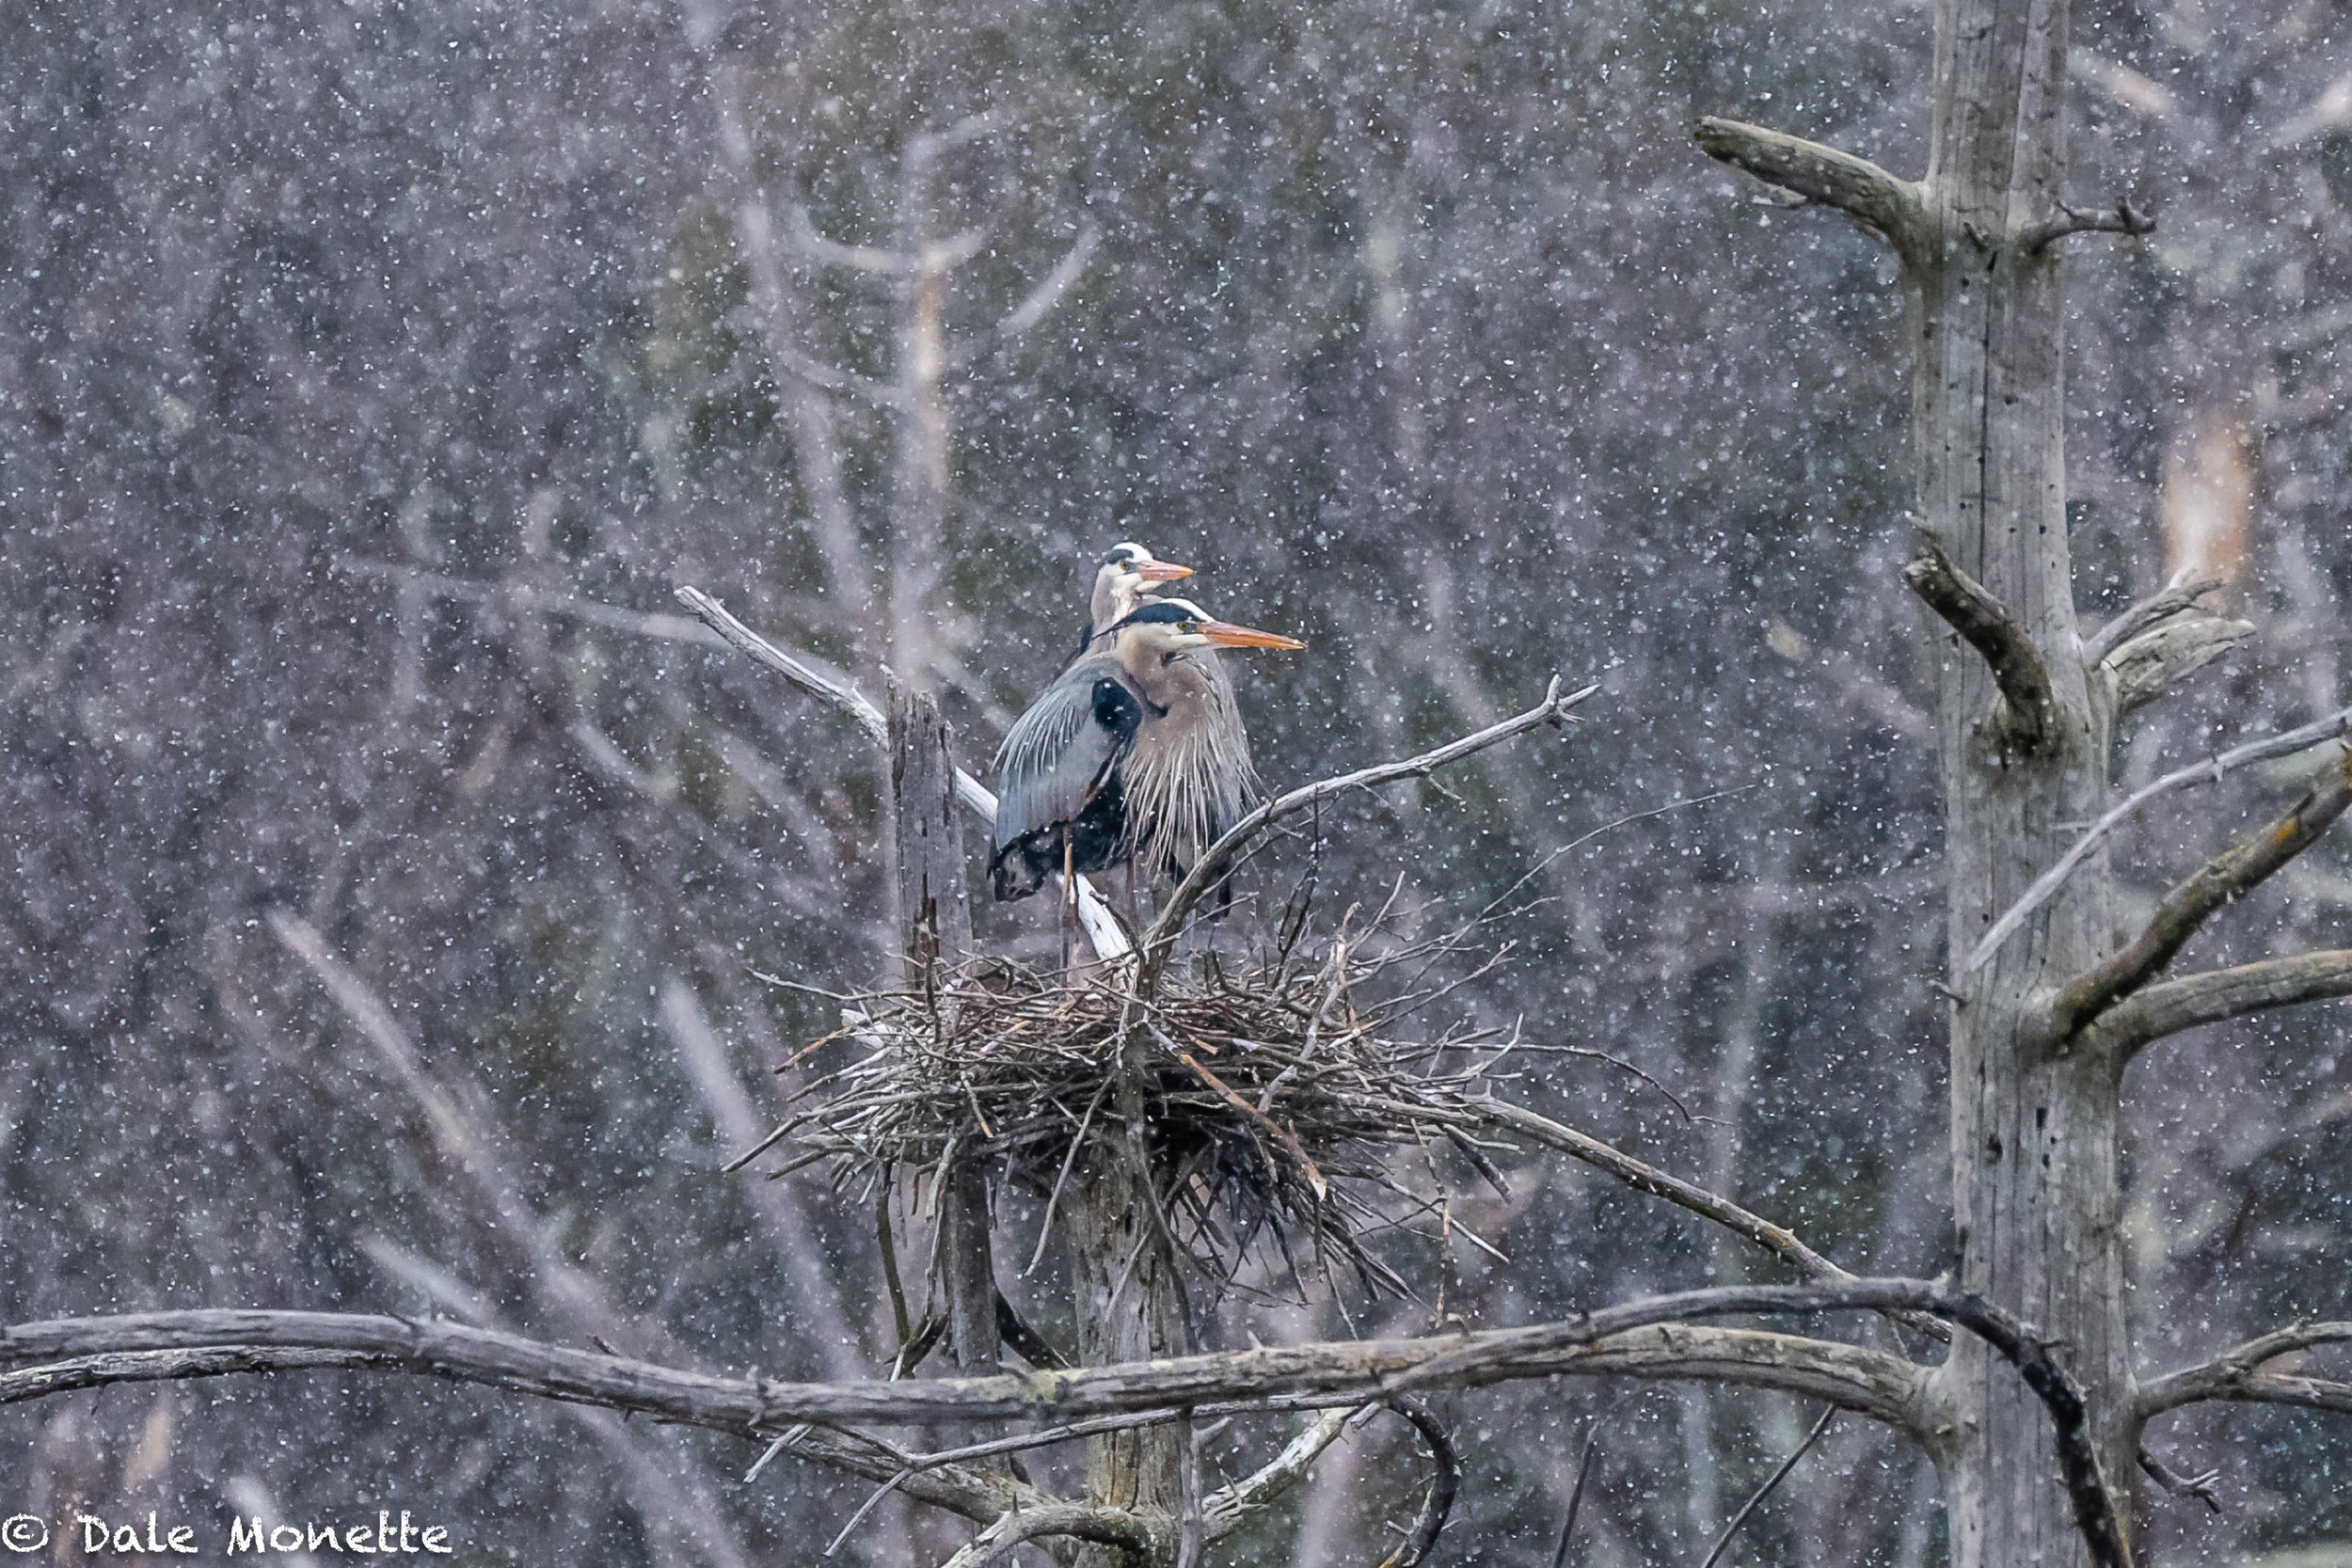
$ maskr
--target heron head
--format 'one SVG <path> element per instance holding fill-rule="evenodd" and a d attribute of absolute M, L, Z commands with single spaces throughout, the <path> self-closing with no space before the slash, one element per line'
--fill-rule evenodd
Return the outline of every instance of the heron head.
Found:
<path fill-rule="evenodd" d="M 1145 546 L 1128 541 L 1115 546 L 1101 559 L 1091 597 L 1092 630 L 1099 632 L 1132 613 L 1149 588 L 1192 576 L 1190 567 L 1157 560 Z"/>
<path fill-rule="evenodd" d="M 1112 546 L 1101 559 L 1089 603 L 1090 621 L 1086 637 L 1081 640 L 1081 648 L 1137 610 L 1152 588 L 1193 575 L 1189 567 L 1157 560 L 1144 546 L 1127 541 Z"/>
<path fill-rule="evenodd" d="M 1142 605 L 1116 624 L 1122 657 L 1133 663 L 1159 662 L 1203 648 L 1304 649 L 1305 643 L 1290 638 L 1216 620 L 1191 601 L 1166 597 Z"/>

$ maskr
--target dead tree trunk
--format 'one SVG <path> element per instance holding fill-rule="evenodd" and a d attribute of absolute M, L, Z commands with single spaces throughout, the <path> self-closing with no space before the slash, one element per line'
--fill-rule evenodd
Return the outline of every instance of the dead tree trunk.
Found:
<path fill-rule="evenodd" d="M 1164 1241 L 1136 1163 L 1107 1142 L 1096 1145 L 1072 1172 L 1062 1206 L 1068 1217 L 1064 1231 L 1077 1316 L 1078 1361 L 1088 1367 L 1186 1355 L 1192 1349 L 1171 1255 Z M 1182 1510 L 1184 1426 L 1179 1423 L 1108 1433 L 1089 1439 L 1087 1500 L 1091 1504 L 1175 1518 Z M 1089 1547 L 1079 1560 L 1084 1568 L 1111 1568 L 1123 1560 L 1116 1547 Z"/>
<path fill-rule="evenodd" d="M 2067 6 L 2030 0 L 1942 0 L 1931 151 L 1911 274 L 1917 341 L 1914 380 L 1918 508 L 1925 533 L 2023 637 L 2000 640 L 1981 657 L 1933 596 L 1939 763 L 1947 808 L 1949 945 L 1956 963 L 2106 803 L 2112 712 L 2080 660 L 2065 509 L 2062 284 L 2058 248 L 2034 231 L 2064 210 Z M 2127 1487 L 2134 1474 L 2118 1176 L 2120 1094 L 2117 1064 L 2050 1040 L 2036 997 L 2105 958 L 2115 939 L 2105 864 L 2090 867 L 1986 965 L 1964 976 L 1949 1010 L 1955 1215 L 1964 1286 L 1986 1292 L 2061 1341 L 2093 1410 L 2100 1458 L 2111 1482 Z M 2047 1480 L 2057 1467 L 2047 1421 L 1994 1372 L 1978 1342 L 1960 1342 L 1939 1379 L 1952 1424 L 1943 1468 L 1955 1567 L 2078 1560 L 2081 1538 Z"/>
<path fill-rule="evenodd" d="M 2106 801 L 2113 697 L 2085 668 L 2074 603 L 2065 512 L 2060 234 L 2094 224 L 2064 206 L 2067 0 L 1938 0 L 1931 163 L 1924 182 L 1903 182 L 1859 159 L 1772 133 L 1710 121 L 1699 133 L 1707 150 L 1812 199 L 1840 207 L 1887 238 L 1900 254 L 1911 309 L 1919 558 L 1907 576 L 1925 604 L 1937 693 L 1936 733 L 1947 822 L 1949 942 L 1954 968 Z M 2118 1230 L 2118 1063 L 2052 1037 L 2044 994 L 2105 958 L 2114 943 L 2106 868 L 2091 864 L 1987 963 L 1957 979 L 1950 1000 L 1951 1142 L 1963 1279 L 2054 1336 L 2090 1399 L 2102 1466 L 2119 1488 L 2132 1481 L 2130 1384 Z M 2051 1432 L 2029 1395 L 1994 1376 L 1981 1344 L 1963 1339 L 1939 1375 L 1940 1451 L 1955 1567 L 2080 1561 L 2082 1542 L 2057 1489 Z"/>
<path fill-rule="evenodd" d="M 888 728 L 898 911 L 907 990 L 936 996 L 935 971 L 961 964 L 970 956 L 973 938 L 950 735 L 934 696 L 893 682 L 889 685 Z M 939 1177 L 940 1270 L 947 1300 L 949 1343 L 960 1367 L 975 1371 L 994 1370 L 1000 1358 L 987 1175 L 980 1161 L 956 1158 L 951 1150 Z"/>

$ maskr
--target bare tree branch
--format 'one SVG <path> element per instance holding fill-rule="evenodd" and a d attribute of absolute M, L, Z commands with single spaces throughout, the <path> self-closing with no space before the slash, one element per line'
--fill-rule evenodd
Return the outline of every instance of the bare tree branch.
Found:
<path fill-rule="evenodd" d="M 880 407 L 898 408 L 905 402 L 901 390 L 893 384 L 824 362 L 781 341 L 771 341 L 766 345 L 770 362 L 776 370 L 820 390 L 854 395 Z"/>
<path fill-rule="evenodd" d="M 2190 1403 L 2215 1401 L 2289 1403 L 2352 1414 L 2352 1383 L 2293 1377 L 2261 1372 L 2261 1367 L 2282 1356 L 2323 1344 L 2352 1342 L 2352 1322 L 2324 1321 L 2293 1324 L 2230 1349 L 2205 1362 L 2154 1379 L 2140 1386 L 2135 1412 L 2139 1421 Z"/>
<path fill-rule="evenodd" d="M 1232 1352 L 1110 1367 L 954 1379 L 810 1383 L 716 1378 L 439 1320 L 418 1323 L 378 1315 L 208 1309 L 20 1324 L 0 1334 L 0 1366 L 238 1345 L 253 1353 L 244 1370 L 267 1370 L 277 1351 L 297 1351 L 311 1367 L 317 1352 L 340 1352 L 345 1365 L 406 1370 L 661 1417 L 677 1422 L 743 1434 L 801 1422 L 920 1422 L 1060 1416 L 1073 1418 L 1207 1406 L 1220 1401 L 1263 1409 L 1298 1395 L 1376 1401 L 1409 1372 L 1415 1384 L 1477 1386 L 1526 1376 L 1624 1374 L 1668 1379 L 1689 1376 L 1810 1393 L 1901 1426 L 1911 1420 L 1926 1370 L 1883 1352 L 1783 1334 L 1699 1328 L 1676 1319 L 1759 1312 L 1818 1312 L 1895 1306 L 1958 1313 L 1957 1294 L 1925 1281 L 1859 1280 L 1826 1286 L 1740 1287 L 1666 1296 L 1597 1311 L 1554 1329 L 1539 1345 L 1525 1328 L 1428 1339 L 1343 1341 Z M 151 1370 L 139 1377 L 103 1375 L 103 1368 L 74 1386 L 169 1375 Z M 22 1384 L 24 1398 L 53 1391 Z"/>
<path fill-rule="evenodd" d="M 1710 117 L 1700 119 L 1693 135 L 1704 152 L 1810 201 L 1836 208 L 1875 230 L 1907 257 L 1918 246 L 1921 223 L 1921 185 L 1899 179 L 1867 160 L 1811 141 L 1741 122 Z"/>
<path fill-rule="evenodd" d="M 1378 1568 L 1419 1568 L 1426 1562 L 1447 1520 L 1459 1487 L 1460 1463 L 1450 1434 L 1435 1417 L 1417 1402 L 1391 1400 L 1386 1406 L 1411 1423 L 1421 1433 L 1430 1449 L 1435 1470 L 1414 1524 L 1398 1548 L 1384 1559 Z"/>
<path fill-rule="evenodd" d="M 2160 592 L 2132 605 L 2103 626 L 2083 646 L 2082 658 L 2086 668 L 2095 668 L 2128 640 L 2195 607 L 2201 598 L 2228 585 L 2225 578 L 2213 577 L 2190 578 L 2185 569 Z"/>
<path fill-rule="evenodd" d="M 2119 198 L 2114 208 L 2105 211 L 2084 210 L 2061 203 L 2058 214 L 2029 228 L 2020 238 L 2020 244 L 2028 253 L 2038 253 L 2059 237 L 2079 232 L 2112 232 L 2139 238 L 2155 231 L 2155 219 L 2136 210 L 2127 198 Z"/>
<path fill-rule="evenodd" d="M 513 583 L 477 581 L 427 571 L 403 562 L 345 556 L 330 562 L 332 572 L 358 578 L 411 584 L 435 595 L 472 602 L 507 605 L 523 611 L 559 615 L 638 636 L 720 647 L 724 641 L 708 627 L 690 618 L 671 614 L 637 611 Z"/>
<path fill-rule="evenodd" d="M 1986 658 L 2005 702 L 2007 732 L 2027 750 L 2040 746 L 2049 735 L 2056 717 L 2051 684 L 2042 655 L 2024 629 L 1985 588 L 1951 564 L 1939 546 L 1924 537 L 1920 542 L 1923 553 L 1904 568 L 1903 578 L 1915 594 Z"/>
<path fill-rule="evenodd" d="M 942 1568 L 987 1568 L 1022 1544 L 1050 1536 L 1074 1537 L 1118 1547 L 1130 1568 L 1141 1568 L 1151 1560 L 1153 1541 L 1148 1523 L 1131 1512 L 1111 1507 L 1056 1501 L 1036 1507 L 1007 1512 L 946 1560 Z"/>
<path fill-rule="evenodd" d="M 1584 1133 L 1523 1108 L 1497 1100 L 1486 1100 L 1476 1107 L 1488 1122 L 1585 1163 L 1634 1189 L 1666 1200 L 1718 1224 L 1791 1265 L 1808 1281 L 1845 1282 L 1858 1277 L 1812 1249 L 1793 1233 L 1694 1183 L 1670 1174 Z M 1900 1320 L 1940 1340 L 1949 1340 L 1949 1332 L 1940 1321 L 1915 1313 L 1899 1313 Z"/>
<path fill-rule="evenodd" d="M 1215 1541 L 1241 1527 L 1250 1513 L 1277 1500 L 1303 1480 L 1315 1461 L 1343 1435 L 1349 1420 L 1371 1405 L 1335 1407 L 1316 1417 L 1272 1460 L 1250 1474 L 1205 1497 L 1200 1507 L 1208 1540 Z"/>
<path fill-rule="evenodd" d="M 1963 972 L 1980 968 L 2034 911 L 2055 895 L 2077 867 L 2118 825 L 2150 802 L 2173 790 L 2218 780 L 2238 768 L 2307 750 L 2352 730 L 2352 706 L 2299 728 L 2243 745 L 2206 762 L 2172 771 L 2145 786 L 2107 812 L 2001 915 L 1967 957 Z"/>
<path fill-rule="evenodd" d="M 2219 1470 L 2209 1470 L 2199 1475 L 2187 1476 L 2175 1471 L 2142 1447 L 2137 1452 L 2137 1461 L 2139 1468 L 2168 1493 L 2177 1496 L 2185 1495 L 2193 1497 L 2203 1502 L 2211 1513 L 2217 1514 L 2224 1512 L 2214 1483 L 2219 1480 Z"/>
<path fill-rule="evenodd" d="M 2110 684 L 2118 715 L 2131 713 L 2160 697 L 2191 674 L 2249 639 L 2255 631 L 2250 623 L 2200 614 L 2182 614 L 2132 637 L 2105 657 L 2097 670 Z"/>
<path fill-rule="evenodd" d="M 680 586 L 675 593 L 724 641 L 807 693 L 850 715 L 878 746 L 889 746 L 887 721 L 880 710 L 844 677 L 822 673 L 803 657 L 779 648 L 749 628 L 708 594 L 691 586 Z M 1099 892 L 1083 877 L 1078 879 L 1078 917 L 1098 958 L 1106 962 L 1117 960 L 1131 951 L 1125 933 Z M 958 799 L 985 824 L 993 825 L 996 796 L 960 767 L 954 775 Z"/>
<path fill-rule="evenodd" d="M 949 369 L 961 370 L 1018 340 L 1042 322 L 1083 274 L 1101 239 L 1100 230 L 1090 223 L 1083 225 L 1076 240 L 1045 277 L 1011 311 L 974 340 L 958 347 L 949 358 Z"/>
<path fill-rule="evenodd" d="M 2052 1038 L 2062 1042 L 2158 974 L 2216 911 L 2248 894 L 2309 847 L 2352 804 L 2352 748 L 2345 748 L 2301 800 L 2276 820 L 2237 841 L 2166 895 L 2143 930 L 2131 943 L 2060 990 L 2051 1006 Z"/>
<path fill-rule="evenodd" d="M 1779 1485 L 1825 1433 L 1837 1412 L 1836 1405 L 1826 1408 L 1801 1443 L 1738 1511 L 1723 1530 L 1699 1568 L 1714 1568 L 1737 1533 L 1755 1511 Z"/>
<path fill-rule="evenodd" d="M 2270 1009 L 2352 995 L 2352 950 L 2338 949 L 2257 962 L 2191 975 L 2147 987 L 2115 1006 L 2079 1037 L 2084 1048 L 2113 1053 L 2119 1065 L 2150 1043 L 2191 1028 Z"/>
<path fill-rule="evenodd" d="M 690 585 L 675 589 L 676 599 L 690 607 L 722 641 L 788 681 L 798 689 L 850 716 L 877 746 L 888 746 L 887 721 L 882 710 L 854 687 L 847 675 L 826 668 L 802 655 L 785 651 L 750 629 L 709 594 Z M 959 778 L 959 795 L 969 805 L 974 805 L 974 793 L 987 794 L 975 781 L 967 784 L 968 773 Z M 992 796 L 985 815 L 993 821 L 994 806 Z"/>
<path fill-rule="evenodd" d="M 0 1331 L 0 1404 L 114 1383 L 337 1365 L 423 1373 L 567 1401 L 651 1413 L 672 1421 L 755 1436 L 795 1421 L 928 1421 L 1193 1407 L 1238 1391 L 1262 1402 L 1297 1393 L 1394 1397 L 1408 1386 L 1480 1386 L 1524 1377 L 1573 1374 L 1694 1379 L 1801 1391 L 1922 1434 L 1927 1370 L 1877 1351 L 1795 1336 L 1698 1327 L 1676 1320 L 1738 1314 L 1903 1309 L 1930 1312 L 1967 1327 L 2010 1362 L 2052 1415 L 2064 1483 L 2093 1560 L 2104 1568 L 2129 1568 L 2113 1497 L 2096 1461 L 2080 1387 L 2030 1331 L 1984 1298 L 1931 1280 L 1867 1279 L 1831 1285 L 1724 1288 L 1671 1295 L 1592 1312 L 1569 1323 L 1422 1340 L 1357 1341 L 1270 1348 L 1067 1371 L 902 1383 L 806 1384 L 715 1378 L 444 1322 L 419 1323 L 365 1314 L 202 1310 L 27 1323 Z"/>
<path fill-rule="evenodd" d="M 833 240 L 817 230 L 804 208 L 797 203 L 787 203 L 785 208 L 787 243 L 806 259 L 818 263 L 882 276 L 901 277 L 921 269 L 921 259 L 888 248 L 847 245 Z"/>
<path fill-rule="evenodd" d="M 1553 676 L 1543 702 L 1522 714 L 1415 757 L 1375 766 L 1301 786 L 1258 807 L 1227 831 L 1195 863 L 1138 943 L 1142 956 L 1136 985 L 1136 994 L 1147 994 L 1170 954 L 1189 914 L 1200 898 L 1226 878 L 1241 849 L 1274 824 L 1323 800 L 1357 788 L 1370 789 L 1402 778 L 1426 776 L 1438 769 L 1545 723 L 1561 724 L 1567 710 L 1597 692 L 1597 684 L 1563 696 L 1560 678 Z"/>

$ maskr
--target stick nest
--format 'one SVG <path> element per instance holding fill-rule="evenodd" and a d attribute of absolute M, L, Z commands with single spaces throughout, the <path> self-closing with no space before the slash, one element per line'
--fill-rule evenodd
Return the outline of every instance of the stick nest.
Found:
<path fill-rule="evenodd" d="M 1431 1037 L 1407 1026 L 1435 1001 L 1494 966 L 1499 955 L 1450 985 L 1394 984 L 1379 1001 L 1360 1000 L 1381 975 L 1424 949 L 1365 958 L 1342 935 L 1314 965 L 1266 956 L 1235 979 L 1212 965 L 1205 974 L 1164 977 L 1150 1002 L 1131 995 L 1124 968 L 1065 976 L 993 960 L 946 976 L 926 993 L 873 992 L 848 998 L 843 1028 L 800 1053 L 847 1037 L 858 1053 L 798 1092 L 795 1114 L 753 1153 L 782 1147 L 780 1176 L 808 1166 L 829 1167 L 836 1189 L 929 1178 L 968 1159 L 1047 1199 L 1048 1225 L 1069 1181 L 1085 1179 L 1091 1162 L 1120 1158 L 1135 1110 L 1170 1233 L 1219 1287 L 1233 1287 L 1247 1259 L 1277 1254 L 1302 1289 L 1311 1270 L 1332 1287 L 1338 1263 L 1373 1294 L 1409 1294 L 1404 1279 L 1366 1245 L 1375 1233 L 1402 1227 L 1442 1243 L 1449 1231 L 1485 1248 L 1446 1209 L 1436 1148 L 1450 1145 L 1479 1176 L 1502 1183 L 1474 1134 L 1482 1120 L 1474 1107 L 1508 1042 L 1467 1026 Z"/>

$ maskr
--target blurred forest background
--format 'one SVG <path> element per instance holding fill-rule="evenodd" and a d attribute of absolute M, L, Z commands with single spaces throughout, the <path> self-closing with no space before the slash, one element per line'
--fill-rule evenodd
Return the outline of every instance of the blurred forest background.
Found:
<path fill-rule="evenodd" d="M 702 638 L 669 598 L 686 581 L 879 691 L 883 660 L 942 691 L 973 767 L 1073 646 L 1095 555 L 1128 536 L 1200 569 L 1199 598 L 1312 647 L 1248 665 L 1242 700 L 1276 785 L 1404 752 L 1531 705 L 1552 670 L 1606 683 L 1569 736 L 1490 752 L 1448 783 L 1326 817 L 1319 920 L 1403 888 L 1424 923 L 1473 913 L 1562 846 L 1634 813 L 1734 791 L 1598 833 L 1539 874 L 1510 965 L 1452 999 L 1478 1021 L 1627 1057 L 1683 1101 L 1589 1059 L 1543 1056 L 1517 1091 L 1537 1107 L 1737 1196 L 1856 1270 L 1934 1275 L 1948 1259 L 1937 820 L 1903 560 L 1907 399 L 1893 261 L 1834 216 L 1782 209 L 1690 145 L 1697 114 L 1763 120 L 1916 173 L 1925 163 L 1927 8 L 1685 0 L 1104 4 L 516 0 L 493 8 L 365 0 L 30 2 L 0 13 L 0 1321 L 203 1304 L 432 1310 L 708 1369 L 866 1376 L 891 1350 L 866 1210 L 716 1168 L 773 1119 L 777 1063 L 838 1020 L 817 988 L 874 981 L 891 945 L 876 756 L 853 729 Z M 2192 562 L 2219 567 L 2259 635 L 2131 740 L 2135 777 L 2343 703 L 2352 573 L 2352 17 L 2323 0 L 2077 5 L 2074 196 L 2153 210 L 2153 238 L 2074 242 L 2070 447 L 2082 602 L 2111 610 Z M 414 1380 L 319 1375 L 82 1394 L 0 1413 L 0 1503 L 44 1512 L 420 1510 L 478 1557 L 711 1566 L 809 1560 L 865 1490 L 786 1463 L 741 1485 L 749 1447 Z M 2338 1008 L 2209 1029 L 2130 1081 L 2129 1227 L 2144 1350 L 2176 1363 L 2295 1316 L 2352 1310 L 2352 1058 Z M 1456 1398 L 1467 1479 L 1442 1560 L 1545 1564 L 1586 1432 L 1601 1432 L 1579 1561 L 1690 1564 L 1815 1414 L 1776 1395 L 1541 1384 Z M 1576 1169 L 1536 1164 L 1461 1214 L 1511 1259 L 1449 1253 L 1446 1311 L 1495 1325 L 1745 1274 L 1738 1243 Z M 2225 1514 L 2158 1497 L 2141 1523 L 2164 1560 L 2352 1551 L 2352 1443 L 2322 1416 L 2205 1405 L 2151 1433 L 2176 1469 L 2220 1468 Z M 1849 1418 L 1741 1539 L 1740 1560 L 1802 1565 L 1942 1561 L 1932 1474 L 1892 1433 Z M 1371 1561 L 1417 1465 L 1378 1425 L 1331 1455 L 1241 1561 Z M 2352 859 L 2338 833 L 2218 934 L 2217 963 L 2352 940 Z M 2279 800 L 2254 786 L 2147 822 L 2118 861 L 2180 870 Z M 935 1560 L 961 1532 L 886 1506 L 840 1560 Z M 1229 1313 L 1233 1337 L 1347 1333 L 1329 1307 Z M 1438 1272 L 1421 1248 L 1422 1301 L 1347 1306 L 1360 1330 L 1429 1328 Z M 1051 951 L 1048 911 L 982 912 L 983 941 Z M 1058 1320 L 1049 1268 L 1015 1291 L 1049 1334 Z M 1252 872 L 1283 891 L 1311 858 L 1294 842 Z"/>

